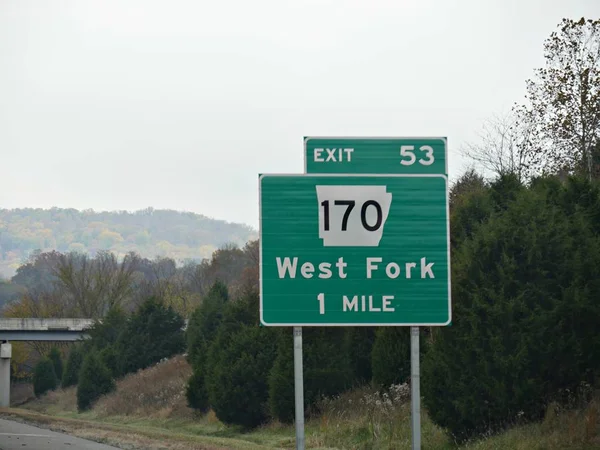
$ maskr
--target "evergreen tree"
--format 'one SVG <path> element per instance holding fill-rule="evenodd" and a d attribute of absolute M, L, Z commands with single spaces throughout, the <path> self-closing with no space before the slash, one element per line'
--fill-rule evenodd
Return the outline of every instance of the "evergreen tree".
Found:
<path fill-rule="evenodd" d="M 62 380 L 63 372 L 63 364 L 61 355 L 59 349 L 55 347 L 52 347 L 48 355 L 50 359 L 53 363 L 57 380 Z"/>
<path fill-rule="evenodd" d="M 410 378 L 410 329 L 406 327 L 382 327 L 377 330 L 372 353 L 373 382 L 384 388 L 388 388 L 393 384 L 405 383 Z"/>
<path fill-rule="evenodd" d="M 208 293 L 203 299 L 201 304 L 193 313 L 189 320 L 186 332 L 186 339 L 188 351 L 188 361 L 193 364 L 197 357 L 203 357 L 207 351 L 207 347 L 215 337 L 221 321 L 224 307 L 228 300 L 228 293 L 226 285 L 217 280 L 211 287 Z"/>
<path fill-rule="evenodd" d="M 273 329 L 245 325 L 229 334 L 224 328 L 222 339 L 217 339 L 214 344 L 224 342 L 224 347 L 212 347 L 219 355 L 218 359 L 211 354 L 217 365 L 211 365 L 208 382 L 210 403 L 218 418 L 223 422 L 229 424 L 235 424 L 250 428 L 255 427 L 265 422 L 268 417 L 268 375 L 276 354 L 276 346 L 273 337 Z"/>
<path fill-rule="evenodd" d="M 56 388 L 58 383 L 53 363 L 51 359 L 44 357 L 36 365 L 34 369 L 33 380 L 34 393 L 36 397 L 40 397 L 47 392 Z"/>
<path fill-rule="evenodd" d="M 273 329 L 259 327 L 259 293 L 250 289 L 242 298 L 226 305 L 223 315 L 223 320 L 215 338 L 210 347 L 207 359 L 206 386 L 211 406 L 219 419 L 225 423 L 241 425 L 245 427 L 254 427 L 264 422 L 268 416 L 268 375 L 276 355 L 276 347 Z"/>
<path fill-rule="evenodd" d="M 89 339 L 84 342 L 87 348 L 93 347 L 100 351 L 109 346 L 114 345 L 117 341 L 120 334 L 125 328 L 127 321 L 127 316 L 123 310 L 118 307 L 112 307 L 102 319 L 95 321 L 93 325 L 88 331 Z"/>
<path fill-rule="evenodd" d="M 119 356 L 114 346 L 108 346 L 100 351 L 99 356 L 102 362 L 109 370 L 114 378 L 118 377 L 119 373 Z"/>
<path fill-rule="evenodd" d="M 104 364 L 96 351 L 93 351 L 85 357 L 79 377 L 79 381 L 77 389 L 77 405 L 80 412 L 85 411 L 91 408 L 96 400 L 114 390 L 116 386 L 109 369 Z"/>
<path fill-rule="evenodd" d="M 186 396 L 189 406 L 205 413 L 209 406 L 208 391 L 205 385 L 208 368 L 207 363 L 207 357 L 211 343 L 215 338 L 223 317 L 223 311 L 228 301 L 227 287 L 221 281 L 216 281 L 211 288 L 199 307 L 194 312 L 188 323 L 186 334 L 186 339 L 188 347 L 188 361 L 192 364 L 193 374 L 189 380 L 186 389 Z"/>
<path fill-rule="evenodd" d="M 452 264 L 453 296 L 453 327 L 434 330 L 433 344 L 423 362 L 423 386 L 424 402 L 433 420 L 446 429 L 459 441 L 477 434 L 501 429 L 520 415 L 522 420 L 540 420 L 550 400 L 563 400 L 562 393 L 575 390 L 582 381 L 592 382 L 600 367 L 600 337 L 596 331 L 600 319 L 600 306 L 596 299 L 600 297 L 600 242 L 593 219 L 598 213 L 598 198 L 589 199 L 598 192 L 589 188 L 580 207 L 576 204 L 582 193 L 582 186 L 576 182 L 563 186 L 557 179 L 536 179 L 529 189 L 520 188 L 512 201 L 504 203 L 499 210 L 454 252 Z"/>
<path fill-rule="evenodd" d="M 205 376 L 203 370 L 203 366 L 199 366 L 197 363 L 192 367 L 193 372 L 186 386 L 186 397 L 188 406 L 203 413 L 209 412 L 209 404 L 208 393 L 206 387 Z"/>
<path fill-rule="evenodd" d="M 321 398 L 336 395 L 350 387 L 353 380 L 349 354 L 344 351 L 345 330 L 340 327 L 328 328 L 303 328 L 303 362 L 305 415 L 316 411 L 316 405 Z M 270 395 L 269 404 L 272 415 L 282 422 L 289 422 L 294 416 L 293 337 L 290 330 L 285 330 L 283 335 L 278 342 L 278 353 L 269 377 L 269 391 Z"/>
<path fill-rule="evenodd" d="M 130 316 L 116 343 L 116 348 L 119 358 L 119 376 L 146 368 L 162 359 L 184 352 L 185 344 L 183 328 L 184 324 L 183 318 L 173 310 L 171 306 L 167 307 L 156 298 L 150 298 L 140 306 L 139 310 Z"/>
<path fill-rule="evenodd" d="M 271 415 L 279 420 L 280 422 L 289 424 L 293 423 L 295 416 L 295 397 L 293 375 L 294 377 L 293 343 L 291 330 L 287 327 L 280 330 L 276 330 L 278 335 L 277 344 L 277 355 L 269 375 L 269 408 Z"/>
<path fill-rule="evenodd" d="M 79 373 L 83 359 L 83 355 L 80 344 L 75 344 L 71 349 L 66 363 L 65 368 L 62 379 L 62 387 L 66 388 L 77 384 L 78 378 Z"/>
<path fill-rule="evenodd" d="M 376 331 L 376 327 L 353 327 L 346 331 L 346 351 L 349 356 L 350 362 L 350 368 L 353 378 L 353 382 L 358 385 L 362 385 L 370 382 L 372 378 L 372 353 L 375 340 Z"/>

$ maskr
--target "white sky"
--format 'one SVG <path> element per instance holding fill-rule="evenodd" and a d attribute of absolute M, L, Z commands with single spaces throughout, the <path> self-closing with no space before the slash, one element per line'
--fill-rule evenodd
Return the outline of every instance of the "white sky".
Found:
<path fill-rule="evenodd" d="M 100 210 L 135 210 L 149 207 L 193 211 L 213 217 L 258 226 L 258 173 L 300 173 L 303 169 L 302 137 L 306 135 L 448 136 L 451 179 L 459 175 L 465 164 L 457 151 L 463 142 L 472 139 L 486 117 L 507 110 L 524 95 L 525 80 L 543 63 L 543 42 L 562 18 L 600 17 L 600 0 L 297 0 L 71 0 L 0 0 L 0 207 L 69 207 Z"/>

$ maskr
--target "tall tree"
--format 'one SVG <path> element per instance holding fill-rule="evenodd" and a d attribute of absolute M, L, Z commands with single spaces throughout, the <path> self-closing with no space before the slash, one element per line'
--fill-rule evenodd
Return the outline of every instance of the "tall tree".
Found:
<path fill-rule="evenodd" d="M 471 159 L 485 171 L 494 176 L 500 176 L 508 174 L 514 174 L 520 179 L 524 179 L 526 157 L 523 143 L 527 141 L 529 132 L 529 127 L 527 123 L 519 122 L 514 114 L 505 114 L 503 115 L 494 115 L 484 121 L 482 129 L 478 134 L 477 141 L 466 143 L 460 152 L 465 156 Z"/>
<path fill-rule="evenodd" d="M 58 284 L 64 293 L 64 299 L 74 305 L 81 316 L 91 318 L 98 318 L 103 316 L 110 308 L 122 306 L 131 293 L 133 285 L 133 276 L 139 257 L 133 253 L 127 254 L 121 263 L 112 252 L 99 252 L 93 260 L 84 254 L 72 253 L 61 255 L 59 264 L 55 271 L 58 279 Z"/>
<path fill-rule="evenodd" d="M 600 147 L 600 20 L 581 20 L 562 19 L 558 31 L 553 32 L 544 44 L 545 67 L 536 70 L 534 79 L 527 81 L 526 104 L 515 108 L 518 121 L 529 125 L 530 132 L 523 144 L 528 176 L 533 176 L 542 173 L 552 173 L 563 172 L 583 174 L 590 178 L 600 175 L 598 170 Z"/>

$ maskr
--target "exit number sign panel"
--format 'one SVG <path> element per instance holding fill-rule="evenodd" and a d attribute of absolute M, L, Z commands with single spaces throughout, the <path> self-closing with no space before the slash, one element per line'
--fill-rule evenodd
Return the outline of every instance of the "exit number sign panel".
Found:
<path fill-rule="evenodd" d="M 305 173 L 344 174 L 348 173 L 381 174 L 448 174 L 447 159 L 447 140 L 443 137 L 417 137 L 387 138 L 379 137 L 375 138 L 361 137 L 305 137 L 304 142 Z"/>
<path fill-rule="evenodd" d="M 260 314 L 262 324 L 268 326 L 293 326 L 447 325 L 451 320 L 447 178 L 443 175 L 261 175 L 260 180 L 260 275 L 261 291 Z"/>

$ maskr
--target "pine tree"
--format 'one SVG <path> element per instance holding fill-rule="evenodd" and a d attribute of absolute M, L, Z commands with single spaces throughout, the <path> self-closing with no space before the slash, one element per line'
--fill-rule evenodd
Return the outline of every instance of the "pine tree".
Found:
<path fill-rule="evenodd" d="M 207 295 L 203 299 L 201 305 L 195 310 L 190 318 L 186 332 L 186 339 L 188 350 L 188 361 L 193 364 L 198 356 L 202 358 L 205 354 L 207 347 L 213 340 L 221 323 L 224 307 L 228 300 L 228 294 L 227 287 L 221 282 L 217 280 L 211 287 Z"/>
<path fill-rule="evenodd" d="M 186 387 L 186 396 L 189 406 L 202 412 L 206 412 L 209 407 L 208 391 L 205 384 L 207 373 L 210 368 L 207 364 L 207 358 L 210 346 L 215 337 L 223 319 L 223 312 L 228 300 L 227 286 L 217 280 L 211 288 L 199 307 L 194 312 L 190 318 L 186 332 L 186 338 L 188 349 L 188 361 L 192 364 L 193 374 Z"/>
<path fill-rule="evenodd" d="M 433 420 L 446 429 L 459 441 L 481 433 L 498 430 L 513 422 L 518 412 L 522 420 L 537 420 L 542 417 L 548 403 L 553 400 L 563 401 L 562 392 L 575 391 L 581 381 L 594 382 L 593 375 L 600 370 L 600 339 L 596 327 L 600 320 L 600 281 L 597 274 L 600 269 L 600 241 L 593 218 L 598 215 L 598 191 L 589 187 L 585 193 L 578 181 L 564 186 L 554 178 L 535 180 L 529 189 L 521 189 L 466 241 L 453 253 L 453 327 L 434 331 L 434 342 L 423 362 L 423 386 L 424 402 Z M 575 204 L 583 198 L 581 207 Z"/>
<path fill-rule="evenodd" d="M 240 425 L 249 428 L 255 427 L 265 422 L 268 417 L 268 375 L 275 357 L 276 347 L 273 337 L 273 330 L 266 328 L 261 328 L 256 325 L 245 325 L 229 334 L 225 328 L 214 343 L 208 382 L 210 403 L 218 418 L 224 423 Z M 214 357 L 218 352 L 218 358 Z"/>
<path fill-rule="evenodd" d="M 78 380 L 79 373 L 83 360 L 83 356 L 80 344 L 75 344 L 71 349 L 66 364 L 62 379 L 62 387 L 66 388 L 77 384 Z"/>
<path fill-rule="evenodd" d="M 388 388 L 392 385 L 407 382 L 410 376 L 410 329 L 405 327 L 382 327 L 377 330 L 372 353 L 373 381 L 378 385 L 384 388 Z"/>
<path fill-rule="evenodd" d="M 96 351 L 93 351 L 85 357 L 79 377 L 79 381 L 77 389 L 77 405 L 80 412 L 85 411 L 91 408 L 96 400 L 114 390 L 116 386 L 109 369 L 104 364 Z"/>
<path fill-rule="evenodd" d="M 185 343 L 183 328 L 184 324 L 183 318 L 173 310 L 172 306 L 166 306 L 156 298 L 150 298 L 142 304 L 138 310 L 129 317 L 124 329 L 120 334 L 115 347 L 119 357 L 119 374 L 124 375 L 147 367 L 158 362 L 163 358 L 167 358 L 184 351 Z"/>
<path fill-rule="evenodd" d="M 58 383 L 53 363 L 51 359 L 44 357 L 36 365 L 34 369 L 33 380 L 34 393 L 36 397 L 40 397 L 47 392 L 56 388 Z"/>
<path fill-rule="evenodd" d="M 62 380 L 63 372 L 63 364 L 61 355 L 59 349 L 55 347 L 52 347 L 48 355 L 50 359 L 53 363 L 57 380 Z"/>
<path fill-rule="evenodd" d="M 375 340 L 376 331 L 376 327 L 353 327 L 346 330 L 346 347 L 345 351 L 349 355 L 350 363 L 350 369 L 354 379 L 352 381 L 359 386 L 370 382 L 372 378 L 372 353 Z"/>
<path fill-rule="evenodd" d="M 303 360 L 305 415 L 316 412 L 317 403 L 321 398 L 336 395 L 350 387 L 353 380 L 349 355 L 345 350 L 345 330 L 340 327 L 331 329 L 319 328 L 303 328 Z M 269 377 L 269 404 L 272 415 L 281 421 L 289 423 L 294 418 L 293 337 L 291 330 L 286 329 L 278 341 L 277 356 Z"/>
<path fill-rule="evenodd" d="M 289 424 L 293 423 L 295 416 L 294 370 L 292 331 L 286 328 L 280 330 L 276 330 L 278 335 L 277 344 L 277 354 L 272 368 L 269 374 L 268 386 L 269 390 L 269 408 L 271 415 L 279 420 L 280 422 Z"/>

